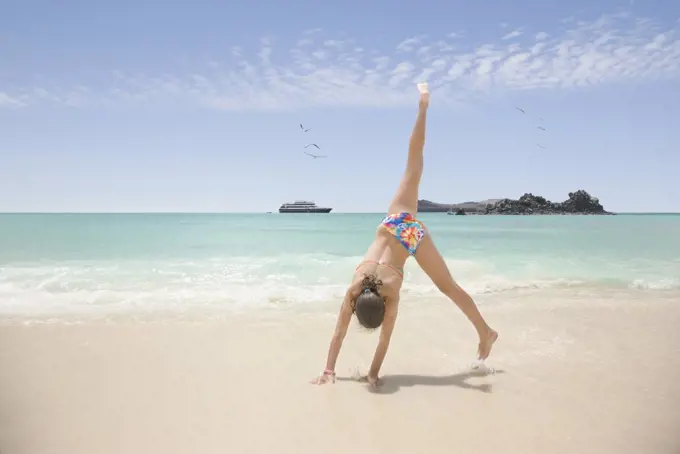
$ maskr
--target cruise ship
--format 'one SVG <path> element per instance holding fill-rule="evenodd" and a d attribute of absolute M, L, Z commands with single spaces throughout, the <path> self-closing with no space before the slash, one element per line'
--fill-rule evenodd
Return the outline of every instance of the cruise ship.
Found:
<path fill-rule="evenodd" d="M 333 208 L 321 207 L 317 206 L 315 202 L 309 201 L 296 201 L 292 203 L 285 203 L 281 205 L 279 209 L 279 213 L 330 213 Z"/>

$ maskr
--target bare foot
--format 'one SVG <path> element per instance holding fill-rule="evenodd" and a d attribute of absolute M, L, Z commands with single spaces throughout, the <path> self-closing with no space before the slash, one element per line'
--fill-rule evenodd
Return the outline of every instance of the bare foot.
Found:
<path fill-rule="evenodd" d="M 418 85 L 418 89 L 420 93 L 419 107 L 423 108 L 427 108 L 429 105 L 429 101 L 430 97 L 429 88 L 427 83 L 419 83 Z"/>
<path fill-rule="evenodd" d="M 491 329 L 484 339 L 480 340 L 478 348 L 478 359 L 482 360 L 486 359 L 489 355 L 491 351 L 493 345 L 498 338 L 498 333 Z"/>

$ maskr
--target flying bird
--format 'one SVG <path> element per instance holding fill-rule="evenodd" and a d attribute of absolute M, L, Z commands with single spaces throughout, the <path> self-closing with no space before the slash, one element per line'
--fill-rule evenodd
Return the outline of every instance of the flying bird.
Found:
<path fill-rule="evenodd" d="M 537 128 L 544 131 L 547 131 L 544 127 L 540 126 L 537 127 Z"/>
<path fill-rule="evenodd" d="M 313 158 L 313 159 L 322 158 L 326 158 L 326 156 L 324 155 L 315 155 L 310 153 L 304 152 L 304 154 L 305 154 Z"/>
<path fill-rule="evenodd" d="M 300 129 L 301 127 L 302 132 L 309 132 L 307 131 L 311 130 L 311 128 L 305 129 L 303 125 L 304 124 L 300 124 Z"/>
<path fill-rule="evenodd" d="M 538 147 L 543 149 L 547 148 L 545 146 L 541 144 L 537 144 Z"/>
<path fill-rule="evenodd" d="M 313 146 L 317 148 L 317 149 L 321 149 L 320 148 L 317 144 L 311 143 L 313 144 L 309 144 L 304 147 L 305 148 L 309 148 L 307 147 Z"/>
<path fill-rule="evenodd" d="M 515 107 L 517 110 L 524 114 L 526 113 L 525 110 L 521 109 L 523 108 Z"/>

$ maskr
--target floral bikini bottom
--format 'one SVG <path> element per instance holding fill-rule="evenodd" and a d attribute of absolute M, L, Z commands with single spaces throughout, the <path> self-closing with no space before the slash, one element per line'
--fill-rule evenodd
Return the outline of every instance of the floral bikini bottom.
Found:
<path fill-rule="evenodd" d="M 390 233 L 403 245 L 410 255 L 414 255 L 421 241 L 424 237 L 426 233 L 426 229 L 423 223 L 407 212 L 388 214 L 381 222 L 378 228 L 383 227 Z"/>

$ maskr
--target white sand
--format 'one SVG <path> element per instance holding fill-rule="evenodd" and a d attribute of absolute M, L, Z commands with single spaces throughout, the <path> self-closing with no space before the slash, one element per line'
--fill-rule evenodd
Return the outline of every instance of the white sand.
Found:
<path fill-rule="evenodd" d="M 385 385 L 378 395 L 362 384 L 344 379 L 333 385 L 316 387 L 307 383 L 322 367 L 335 318 L 323 311 L 293 313 L 271 309 L 268 313 L 212 318 L 202 313 L 184 321 L 151 315 L 155 324 L 130 320 L 38 323 L 4 320 L 0 325 L 0 454 L 303 453 L 542 453 L 595 453 L 676 454 L 680 452 L 680 351 L 679 346 L 680 302 L 677 295 L 639 292 L 640 298 L 622 302 L 619 295 L 552 299 L 546 294 L 482 298 L 484 313 L 502 336 L 488 363 L 499 371 L 493 376 L 479 376 L 468 369 L 476 348 L 474 333 L 454 307 L 442 299 L 435 303 L 406 301 L 383 369 Z M 369 365 L 376 336 L 352 328 L 340 357 L 338 374 L 349 378 L 352 368 Z"/>

